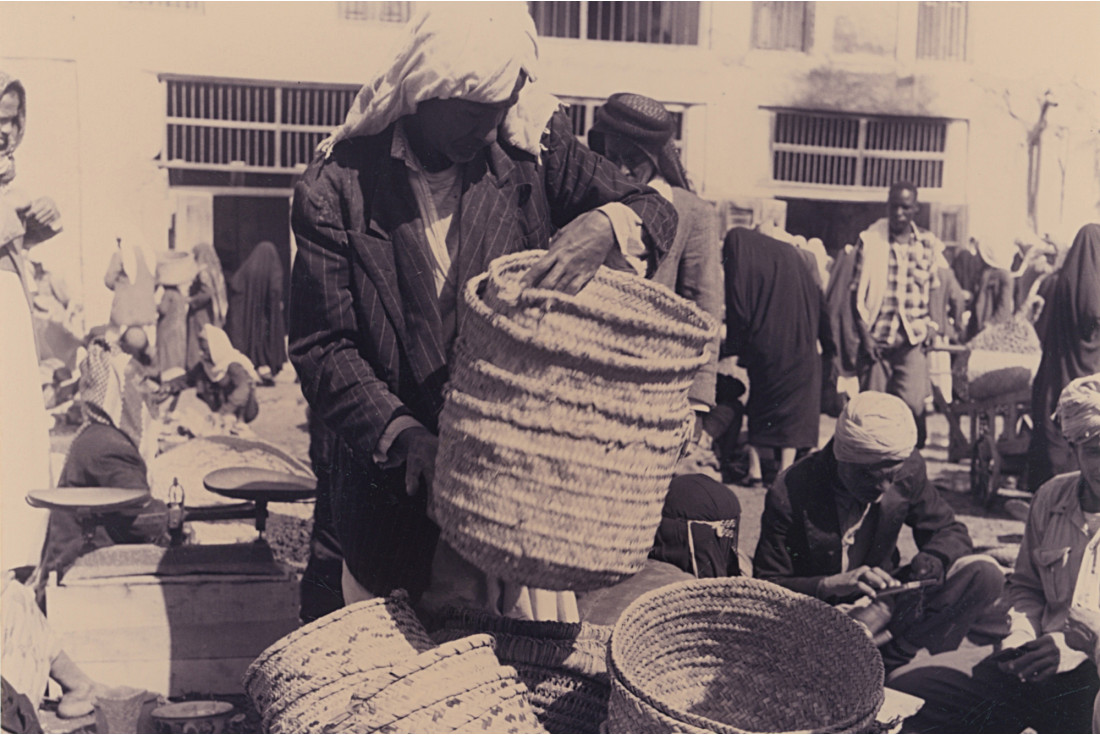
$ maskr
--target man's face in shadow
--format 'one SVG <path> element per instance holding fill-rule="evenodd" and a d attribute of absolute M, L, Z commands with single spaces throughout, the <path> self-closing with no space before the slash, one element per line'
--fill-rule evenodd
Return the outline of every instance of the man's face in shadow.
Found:
<path fill-rule="evenodd" d="M 919 209 L 916 193 L 910 189 L 903 188 L 892 191 L 888 200 L 888 206 L 889 226 L 891 233 L 897 234 L 903 232 L 911 226 Z"/>

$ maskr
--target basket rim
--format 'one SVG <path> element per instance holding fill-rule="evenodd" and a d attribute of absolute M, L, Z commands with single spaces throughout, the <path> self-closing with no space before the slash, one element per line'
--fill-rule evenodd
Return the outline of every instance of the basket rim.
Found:
<path fill-rule="evenodd" d="M 737 586 L 760 592 L 779 592 L 836 611 L 831 606 L 812 597 L 793 592 L 773 583 L 746 577 L 726 577 L 709 579 L 694 579 L 677 582 L 649 591 L 636 599 L 623 611 L 613 629 L 607 653 L 607 668 L 611 680 L 641 702 L 667 717 L 711 732 L 746 731 L 737 729 L 734 725 L 674 707 L 644 692 L 622 669 L 618 662 L 627 626 L 642 617 L 642 612 L 656 600 L 689 591 L 702 591 L 710 588 L 719 589 Z M 880 709 L 884 700 L 884 684 L 879 686 L 869 711 L 853 713 L 843 720 L 830 723 L 825 727 L 815 727 L 811 730 L 800 730 L 791 732 L 842 732 L 873 715 Z M 837 613 L 837 621 L 849 621 L 859 640 L 865 640 L 871 645 L 870 640 L 856 630 L 857 623 L 841 613 Z"/>
<path fill-rule="evenodd" d="M 403 589 L 396 589 L 386 596 L 363 600 L 343 607 L 325 616 L 300 627 L 281 638 L 263 651 L 254 659 L 245 672 L 243 679 L 247 690 L 249 685 L 262 667 L 273 658 L 282 654 L 305 638 L 329 626 L 338 624 L 362 610 L 381 606 L 386 607 L 392 604 L 405 605 L 415 619 L 415 613 L 408 604 L 408 593 Z M 424 636 L 430 640 L 425 629 Z"/>
<path fill-rule="evenodd" d="M 624 318 L 623 314 L 580 305 L 576 296 L 552 289 L 536 288 L 516 289 L 514 302 L 510 297 L 514 290 L 505 288 L 505 275 L 520 270 L 526 271 L 550 251 L 538 249 L 521 251 L 500 256 L 490 263 L 485 275 L 502 287 L 498 295 L 500 300 L 512 303 L 519 307 L 534 306 L 544 303 L 559 303 L 583 313 L 588 313 L 602 321 L 623 324 L 635 324 L 637 320 Z M 680 296 L 664 284 L 629 273 L 612 269 L 601 265 L 592 278 L 607 284 L 650 296 L 668 306 L 689 313 L 700 325 L 690 325 L 686 320 L 668 320 L 658 323 L 647 323 L 653 331 L 670 336 L 684 335 L 698 337 L 702 334 L 711 333 L 718 329 L 717 320 L 693 302 Z"/>

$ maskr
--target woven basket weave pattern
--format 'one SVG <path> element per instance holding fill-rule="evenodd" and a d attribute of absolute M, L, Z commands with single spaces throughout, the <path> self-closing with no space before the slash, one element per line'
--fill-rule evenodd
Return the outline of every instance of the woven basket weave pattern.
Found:
<path fill-rule="evenodd" d="M 487 633 L 493 637 L 496 654 L 502 664 L 513 667 L 530 692 L 530 702 L 539 721 L 550 733 L 595 733 L 606 718 L 610 690 L 606 666 L 610 627 L 545 621 L 527 621 L 498 617 L 470 609 L 449 608 L 439 613 L 440 628 L 431 635 L 438 641 L 454 640 L 473 633 Z"/>
<path fill-rule="evenodd" d="M 476 721 L 487 732 L 534 731 L 539 727 L 527 699 L 527 689 L 517 682 L 515 669 L 500 664 L 493 650 L 493 639 L 487 635 L 474 635 L 442 645 L 390 670 L 380 673 L 358 688 L 352 697 L 347 717 L 334 723 L 335 727 L 347 732 L 433 732 L 460 731 Z"/>
<path fill-rule="evenodd" d="M 266 726 L 289 710 L 301 712 L 310 710 L 316 703 L 344 685 L 348 677 L 394 665 L 435 646 L 409 605 L 404 591 L 399 590 L 389 597 L 364 601 L 341 609 L 285 636 L 266 650 L 249 666 L 244 678 L 245 688 Z"/>
<path fill-rule="evenodd" d="M 445 538 L 461 555 L 488 573 L 510 581 L 548 589 L 588 589 L 607 586 L 641 570 L 659 520 L 665 491 L 689 432 L 692 415 L 686 397 L 696 371 L 706 361 L 705 348 L 716 327 L 710 317 L 660 285 L 605 269 L 576 297 L 537 289 L 519 290 L 519 278 L 541 255 L 529 252 L 498 258 L 484 275 L 469 282 L 464 292 L 465 304 L 440 429 L 436 479 L 431 510 Z"/>
<path fill-rule="evenodd" d="M 609 656 L 612 689 L 608 729 L 613 732 L 788 731 L 847 732 L 868 728 L 883 701 L 883 667 L 878 653 L 856 622 L 824 603 L 759 580 L 734 578 L 683 582 L 644 595 L 625 610 L 613 633 Z"/>

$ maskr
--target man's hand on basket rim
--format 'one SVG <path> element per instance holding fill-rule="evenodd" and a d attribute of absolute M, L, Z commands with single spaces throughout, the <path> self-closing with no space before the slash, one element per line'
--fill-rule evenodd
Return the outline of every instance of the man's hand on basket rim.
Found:
<path fill-rule="evenodd" d="M 571 295 L 578 293 L 595 275 L 599 267 L 607 261 L 613 267 L 629 266 L 619 252 L 610 218 L 596 209 L 580 215 L 560 230 L 550 242 L 547 254 L 526 272 L 521 282 L 523 288 L 534 287 L 561 291 Z M 620 256 L 611 260 L 614 255 Z"/>

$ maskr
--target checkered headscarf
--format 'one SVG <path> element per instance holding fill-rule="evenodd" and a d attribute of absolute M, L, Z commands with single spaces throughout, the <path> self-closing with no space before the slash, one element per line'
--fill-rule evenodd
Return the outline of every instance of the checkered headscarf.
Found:
<path fill-rule="evenodd" d="M 85 427 L 93 423 L 111 426 L 122 431 L 134 442 L 135 446 L 140 446 L 145 422 L 143 411 L 144 403 L 140 392 L 127 370 L 132 358 L 118 347 L 102 339 L 96 339 L 88 346 L 88 357 L 81 363 L 80 396 Z"/>

